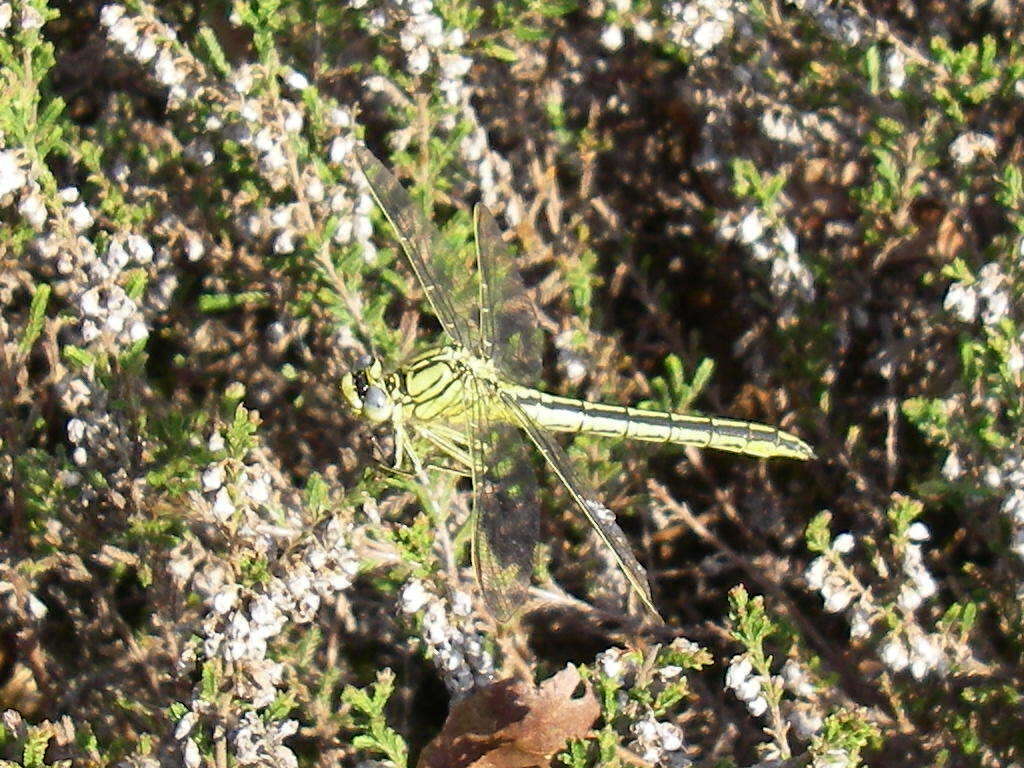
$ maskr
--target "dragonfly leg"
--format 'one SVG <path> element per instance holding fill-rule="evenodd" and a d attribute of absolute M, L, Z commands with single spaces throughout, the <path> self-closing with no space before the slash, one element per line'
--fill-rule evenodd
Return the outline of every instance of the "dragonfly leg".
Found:
<path fill-rule="evenodd" d="M 440 425 L 436 425 L 432 427 L 418 426 L 416 430 L 418 434 L 430 443 L 435 449 L 454 460 L 457 466 L 449 466 L 448 469 L 461 476 L 471 477 L 472 460 L 469 454 L 466 436 L 454 429 Z"/>

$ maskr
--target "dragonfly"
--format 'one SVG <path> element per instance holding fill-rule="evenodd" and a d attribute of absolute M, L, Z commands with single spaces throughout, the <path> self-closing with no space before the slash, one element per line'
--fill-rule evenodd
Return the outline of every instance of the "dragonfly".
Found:
<path fill-rule="evenodd" d="M 396 370 L 386 373 L 380 360 L 368 355 L 342 378 L 340 390 L 349 407 L 371 424 L 391 423 L 396 468 L 407 456 L 419 473 L 423 468 L 413 447 L 413 436 L 450 458 L 472 479 L 470 544 L 472 564 L 486 607 L 499 622 L 508 623 L 526 607 L 539 531 L 538 486 L 526 437 L 567 491 L 573 505 L 594 530 L 643 606 L 657 616 L 646 572 L 639 563 L 615 517 L 573 465 L 553 433 L 587 434 L 715 449 L 762 458 L 781 457 L 803 460 L 814 458 L 813 448 L 795 435 L 755 422 L 596 403 L 547 393 L 530 385 L 542 376 L 543 332 L 511 253 L 491 212 L 481 204 L 474 208 L 475 272 L 443 242 L 440 234 L 413 201 L 400 182 L 370 150 L 359 145 L 355 155 L 378 207 L 390 224 L 447 339 Z"/>

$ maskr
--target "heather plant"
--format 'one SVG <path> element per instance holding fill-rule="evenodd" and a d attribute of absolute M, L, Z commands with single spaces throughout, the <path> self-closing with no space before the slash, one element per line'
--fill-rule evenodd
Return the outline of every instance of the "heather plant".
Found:
<path fill-rule="evenodd" d="M 523 1 L 403 0 L 66 3 L 0 0 L 0 757 L 5 765 L 156 766 L 438 765 L 699 766 L 1014 765 L 1024 760 L 1022 633 L 1024 582 L 1024 330 L 1024 189 L 1019 132 L 1024 85 L 1023 27 L 1012 2 L 873 3 L 856 0 Z M 365 352 L 398 363 L 432 344 L 438 327 L 353 158 L 354 146 L 365 143 L 401 178 L 452 249 L 471 249 L 473 201 L 482 201 L 503 220 L 547 340 L 544 388 L 561 394 L 675 410 L 703 410 L 779 425 L 814 444 L 819 459 L 800 466 L 578 437 L 567 451 L 617 516 L 650 576 L 662 626 L 633 611 L 612 561 L 554 483 L 542 482 L 543 535 L 523 621 L 501 626 L 485 610 L 468 561 L 469 485 L 439 459 L 415 475 L 390 465 L 393 438 L 344 410 L 337 382 Z"/>

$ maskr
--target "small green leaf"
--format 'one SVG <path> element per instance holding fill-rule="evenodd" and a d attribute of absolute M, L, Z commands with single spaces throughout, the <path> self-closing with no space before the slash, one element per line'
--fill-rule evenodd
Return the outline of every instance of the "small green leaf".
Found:
<path fill-rule="evenodd" d="M 18 346 L 19 353 L 23 355 L 27 353 L 41 334 L 45 319 L 46 308 L 51 294 L 51 288 L 49 284 L 43 283 L 37 286 L 32 298 L 27 323 Z"/>

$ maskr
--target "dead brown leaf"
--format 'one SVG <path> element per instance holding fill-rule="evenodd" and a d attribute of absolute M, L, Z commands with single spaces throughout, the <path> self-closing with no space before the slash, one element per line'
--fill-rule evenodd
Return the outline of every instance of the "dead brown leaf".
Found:
<path fill-rule="evenodd" d="M 575 669 L 568 667 L 536 687 L 512 678 L 492 684 L 454 705 L 441 732 L 424 750 L 416 768 L 538 768 L 549 765 L 552 756 L 564 747 L 570 738 L 581 738 L 587 734 L 600 712 L 600 706 L 589 685 L 584 684 L 584 695 L 574 698 L 573 694 L 582 681 Z"/>

